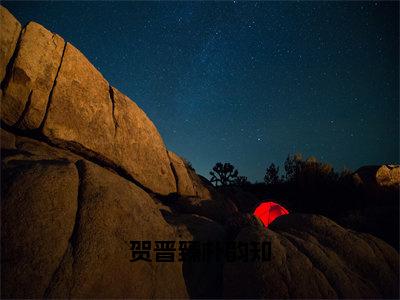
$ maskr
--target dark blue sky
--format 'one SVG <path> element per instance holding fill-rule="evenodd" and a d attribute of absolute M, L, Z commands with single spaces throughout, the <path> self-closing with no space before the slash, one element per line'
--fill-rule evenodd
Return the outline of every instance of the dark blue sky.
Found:
<path fill-rule="evenodd" d="M 208 177 L 208 172 L 217 161 L 230 162 L 252 181 L 262 181 L 266 166 L 273 162 L 281 165 L 288 154 L 301 153 L 306 157 L 311 155 L 331 164 L 339 171 L 345 166 L 352 169 L 368 164 L 399 163 L 399 5 L 395 2 L 32 2 L 2 2 L 24 25 L 31 19 L 62 36 L 83 52 L 111 84 L 133 99 L 148 115 L 158 128 L 168 148 L 188 159 L 199 173 Z"/>

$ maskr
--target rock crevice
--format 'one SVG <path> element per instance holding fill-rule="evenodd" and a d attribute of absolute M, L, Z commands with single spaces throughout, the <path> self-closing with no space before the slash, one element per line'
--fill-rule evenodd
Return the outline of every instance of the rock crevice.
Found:
<path fill-rule="evenodd" d="M 55 78 L 49 94 L 48 100 L 46 105 L 45 112 L 44 116 L 41 122 L 39 127 L 39 131 L 42 131 L 43 129 L 44 124 L 47 118 L 48 113 L 50 105 L 52 100 L 53 92 L 57 83 L 57 80 L 61 67 L 64 57 L 67 44 L 65 41 L 61 57 L 60 62 L 58 66 Z"/>
<path fill-rule="evenodd" d="M 112 87 L 113 86 L 109 86 L 109 94 L 112 105 L 112 116 L 114 123 L 114 138 L 115 136 L 117 131 L 118 125 L 119 127 L 118 122 L 115 116 L 115 106 L 114 91 Z"/>
<path fill-rule="evenodd" d="M 24 119 L 26 115 L 27 115 L 30 108 L 30 106 L 32 102 L 32 96 L 33 90 L 31 90 L 29 94 L 28 98 L 26 102 L 25 107 L 21 114 L 19 118 L 16 122 L 14 126 L 18 128 L 19 127 L 20 127 L 23 122 Z"/>

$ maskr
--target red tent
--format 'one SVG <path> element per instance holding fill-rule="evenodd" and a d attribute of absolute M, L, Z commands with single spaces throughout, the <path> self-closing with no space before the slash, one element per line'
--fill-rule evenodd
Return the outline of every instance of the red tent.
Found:
<path fill-rule="evenodd" d="M 266 227 L 278 217 L 289 213 L 285 208 L 278 204 L 273 202 L 263 202 L 255 209 L 254 214 L 256 216 L 262 221 L 265 226 Z"/>

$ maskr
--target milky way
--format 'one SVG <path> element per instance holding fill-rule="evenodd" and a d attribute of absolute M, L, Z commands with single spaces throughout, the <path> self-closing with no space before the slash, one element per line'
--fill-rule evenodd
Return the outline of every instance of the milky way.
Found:
<path fill-rule="evenodd" d="M 62 36 L 82 51 L 111 84 L 126 94 L 141 106 L 158 128 L 168 148 L 188 159 L 199 173 L 207 176 L 208 172 L 217 161 L 232 162 L 248 179 L 261 181 L 267 165 L 272 162 L 281 165 L 288 154 L 301 153 L 306 157 L 311 155 L 331 164 L 339 171 L 345 166 L 354 169 L 366 164 L 399 163 L 399 28 L 398 3 L 394 2 L 188 2 L 1 2 L 23 23 L 34 20 Z"/>

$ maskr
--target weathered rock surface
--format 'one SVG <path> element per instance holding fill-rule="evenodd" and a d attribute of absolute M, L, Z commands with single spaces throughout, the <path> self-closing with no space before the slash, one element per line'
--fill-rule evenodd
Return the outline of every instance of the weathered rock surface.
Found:
<path fill-rule="evenodd" d="M 160 298 L 181 298 L 187 296 L 180 262 L 170 263 L 156 263 L 153 256 L 151 262 L 141 261 L 131 262 L 130 240 L 140 241 L 175 240 L 174 230 L 168 225 L 161 215 L 152 199 L 142 190 L 133 184 L 113 173 L 91 163 L 85 162 L 77 163 L 80 174 L 79 200 L 79 208 L 75 228 L 70 246 L 51 282 L 47 291 L 47 297 L 77 297 L 92 298 L 97 297 L 120 298 L 124 297 L 147 298 L 151 297 Z"/>
<path fill-rule="evenodd" d="M 380 188 L 390 188 L 399 189 L 400 185 L 400 165 L 382 165 L 380 166 L 365 166 L 357 170 L 354 175 L 354 178 L 357 183 L 362 184 L 368 186 Z"/>
<path fill-rule="evenodd" d="M 1 146 L 1 165 L 6 167 L 10 164 L 16 163 L 19 161 L 49 161 L 53 160 L 58 161 L 68 161 L 72 163 L 82 159 L 82 157 L 63 149 L 58 148 L 51 146 L 45 142 L 26 137 L 13 134 L 1 128 L 0 130 Z"/>
<path fill-rule="evenodd" d="M 224 267 L 224 296 L 231 298 L 342 298 L 397 298 L 399 277 L 398 269 L 399 263 L 398 253 L 384 242 L 372 236 L 349 231 L 343 228 L 326 218 L 314 215 L 300 215 L 293 214 L 280 217 L 266 230 L 256 227 L 247 227 L 242 230 L 237 237 L 237 241 L 271 241 L 272 256 L 271 261 L 251 263 L 226 263 Z"/>
<path fill-rule="evenodd" d="M 6 74 L 6 69 L 9 62 L 14 52 L 20 33 L 21 29 L 21 25 L 7 9 L 0 5 L 0 25 L 1 29 L 0 40 L 0 82 L 2 82 Z"/>
<path fill-rule="evenodd" d="M 113 172 L 86 160 L 75 154 L 34 139 L 17 135 L 1 128 L 2 155 L 2 297 L 83 297 L 186 298 L 190 296 L 221 295 L 222 263 L 161 263 L 141 261 L 131 262 L 130 241 L 135 240 L 163 240 L 185 241 L 224 240 L 224 230 L 222 226 L 207 218 L 195 215 L 175 214 L 167 207 L 169 214 L 165 214 L 148 194 L 133 183 Z"/>
<path fill-rule="evenodd" d="M 109 84 L 100 73 L 86 58 L 80 51 L 57 35 L 50 32 L 38 24 L 31 22 L 23 29 L 7 79 L 4 85 L 4 95 L 1 100 L 2 110 L 2 121 L 9 126 L 25 130 L 41 129 L 40 133 L 53 143 L 91 159 L 95 159 L 129 177 L 148 190 L 161 195 L 177 193 L 177 186 L 165 145 L 155 126 L 141 109 L 131 100 Z M 195 174 L 188 174 L 185 167 L 176 155 L 177 168 L 184 179 L 179 186 L 182 195 L 198 196 L 202 198 L 210 198 L 208 191 L 201 183 Z M 3 18 L 9 34 L 2 37 L 2 50 L 9 61 L 9 52 L 13 52 L 19 34 L 16 21 L 5 9 L 1 8 Z"/>
<path fill-rule="evenodd" d="M 158 263 L 141 261 L 131 262 L 130 241 L 179 240 L 175 229 L 165 221 L 153 200 L 142 190 L 127 180 L 108 170 L 82 159 L 77 160 L 74 154 L 68 156 L 64 150 L 38 144 L 35 150 L 30 149 L 34 142 L 30 139 L 14 136 L 17 146 L 13 153 L 2 153 L 5 158 L 2 162 L 2 297 L 78 297 L 93 298 L 97 297 L 174 298 L 186 298 L 187 294 L 181 262 L 171 263 Z M 48 153 L 50 159 L 40 159 Z"/>
<path fill-rule="evenodd" d="M 195 197 L 204 200 L 213 198 L 212 197 L 213 187 L 211 183 L 207 181 L 201 176 L 200 176 L 189 166 L 185 163 L 186 168 L 191 181 L 192 181 Z"/>
<path fill-rule="evenodd" d="M 161 137 L 153 123 L 141 109 L 130 99 L 114 88 L 112 88 L 112 96 L 114 105 L 115 139 L 114 157 L 118 165 L 125 167 L 129 174 L 143 185 L 153 191 L 163 195 L 176 192 L 176 182 L 171 168 L 167 150 Z"/>
<path fill-rule="evenodd" d="M 108 82 L 103 77 L 97 69 L 84 57 L 82 53 L 69 43 L 67 43 L 59 72 L 56 81 L 45 120 L 43 126 L 43 133 L 52 141 L 69 145 L 74 146 L 78 152 L 88 151 L 106 157 L 111 157 L 113 153 L 113 143 L 115 128 L 114 128 L 112 99 L 110 98 Z"/>
<path fill-rule="evenodd" d="M 78 174 L 74 164 L 65 161 L 55 160 L 43 160 L 39 161 L 11 161 L 6 168 L 2 170 L 1 243 L 2 258 L 1 279 L 2 298 L 38 298 L 42 297 L 52 277 L 53 273 L 63 256 L 72 232 L 77 210 L 78 180 Z"/>
<path fill-rule="evenodd" d="M 376 174 L 377 181 L 380 186 L 392 187 L 396 187 L 399 188 L 400 184 L 400 166 L 398 165 L 382 165 L 378 170 Z"/>
<path fill-rule="evenodd" d="M 64 46 L 64 40 L 59 36 L 50 32 L 42 26 L 31 21 L 23 30 L 20 38 L 15 60 L 12 67 L 9 81 L 6 83 L 1 104 L 2 108 L 1 117 L 6 124 L 11 125 L 25 129 L 35 129 L 39 127 L 45 114 L 50 93 L 60 64 Z"/>
<path fill-rule="evenodd" d="M 110 164 L 122 169 L 141 184 L 155 193 L 166 194 L 176 192 L 176 185 L 170 165 L 165 146 L 156 128 L 141 109 L 127 97 L 114 88 L 110 87 L 108 83 L 92 64 L 73 46 L 67 43 L 62 63 L 53 92 L 49 108 L 43 129 L 44 134 L 52 141 L 90 156 L 96 156 Z"/>
<path fill-rule="evenodd" d="M 167 151 L 172 165 L 172 168 L 176 177 L 177 185 L 177 193 L 183 196 L 195 196 L 195 192 L 192 179 L 190 177 L 186 166 L 182 159 L 177 155 L 171 151 Z"/>

